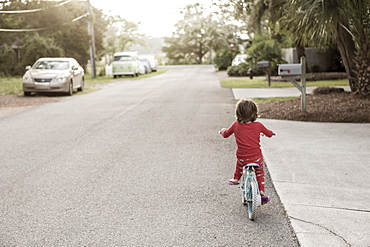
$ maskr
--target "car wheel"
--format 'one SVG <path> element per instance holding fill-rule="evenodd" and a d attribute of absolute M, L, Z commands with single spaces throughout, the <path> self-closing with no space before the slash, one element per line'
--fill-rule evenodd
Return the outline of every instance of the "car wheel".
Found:
<path fill-rule="evenodd" d="M 27 96 L 25 97 L 30 96 L 31 96 L 31 92 L 24 92 L 24 96 Z"/>
<path fill-rule="evenodd" d="M 81 91 L 80 92 L 84 90 L 84 78 L 82 78 L 81 84 L 79 88 L 78 87 L 77 91 Z"/>
<path fill-rule="evenodd" d="M 68 96 L 72 96 L 73 92 L 73 82 L 71 81 L 70 80 L 69 89 L 67 93 Z"/>

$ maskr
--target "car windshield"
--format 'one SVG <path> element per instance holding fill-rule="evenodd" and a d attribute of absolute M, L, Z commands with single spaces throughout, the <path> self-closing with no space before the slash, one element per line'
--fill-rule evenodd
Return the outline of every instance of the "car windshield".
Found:
<path fill-rule="evenodd" d="M 53 70 L 64 70 L 69 68 L 69 62 L 67 61 L 39 61 L 34 67 L 34 69 L 38 69 Z"/>
<path fill-rule="evenodd" d="M 114 59 L 114 61 L 131 61 L 134 59 L 130 56 L 115 56 Z"/>

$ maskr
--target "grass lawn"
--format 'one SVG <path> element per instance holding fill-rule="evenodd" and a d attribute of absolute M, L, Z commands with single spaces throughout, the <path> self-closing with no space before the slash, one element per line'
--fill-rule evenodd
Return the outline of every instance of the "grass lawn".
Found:
<path fill-rule="evenodd" d="M 271 87 L 268 86 L 268 82 L 264 79 L 246 79 L 244 80 L 224 80 L 220 82 L 222 87 L 227 88 L 278 88 L 295 87 L 290 81 L 282 82 L 271 82 Z M 327 87 L 336 86 L 348 86 L 349 84 L 348 79 L 341 79 L 339 80 L 312 81 L 306 82 L 306 87 L 318 87 L 329 86 Z M 269 98 L 252 98 L 257 104 L 267 102 L 277 101 L 281 101 L 293 99 L 298 97 L 273 97 Z"/>
<path fill-rule="evenodd" d="M 75 94 L 88 93 L 92 91 L 99 90 L 93 87 L 99 84 L 105 84 L 121 80 L 138 80 L 158 75 L 163 73 L 167 71 L 167 69 L 158 69 L 157 72 L 153 72 L 149 74 L 141 75 L 138 77 L 133 78 L 131 77 L 124 77 L 117 79 L 113 79 L 113 76 L 99 76 L 95 78 L 91 78 L 91 74 L 85 74 L 85 87 L 84 92 L 73 93 Z M 13 95 L 11 94 L 21 95 L 23 94 L 22 83 L 22 77 L 18 76 L 19 77 L 0 77 L 0 95 Z"/>
<path fill-rule="evenodd" d="M 0 95 L 18 94 L 23 92 L 22 89 L 21 83 L 22 81 L 22 77 L 0 77 Z"/>
<path fill-rule="evenodd" d="M 298 98 L 296 97 L 272 97 L 268 98 L 253 98 L 253 101 L 258 104 L 261 103 L 267 102 L 280 101 L 288 100 Z M 236 101 L 238 101 L 237 99 Z"/>
<path fill-rule="evenodd" d="M 227 88 L 269 88 L 268 86 L 268 82 L 266 80 L 262 79 L 248 79 L 244 80 L 224 80 L 220 82 L 222 87 Z M 349 84 L 348 79 L 339 79 L 341 80 L 336 80 L 316 81 L 312 81 L 306 82 L 306 87 L 330 86 L 348 86 Z M 271 86 L 270 88 L 277 88 L 294 87 L 293 83 L 286 81 L 288 82 L 271 82 Z"/>

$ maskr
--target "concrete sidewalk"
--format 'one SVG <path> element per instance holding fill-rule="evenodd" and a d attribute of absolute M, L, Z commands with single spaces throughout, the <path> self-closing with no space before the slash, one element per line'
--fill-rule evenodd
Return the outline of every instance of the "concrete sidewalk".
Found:
<path fill-rule="evenodd" d="M 366 247 L 370 246 L 370 184 L 367 177 L 370 172 L 369 162 L 370 158 L 370 124 L 357 124 L 323 123 L 288 121 L 260 119 L 268 128 L 279 134 L 271 139 L 262 138 L 262 147 L 273 183 L 290 219 L 294 230 L 302 247 L 323 247 L 331 246 L 340 247 L 351 246 Z M 299 96 L 300 92 L 295 88 L 288 89 L 233 89 L 235 99 L 243 98 Z M 307 92 L 312 91 L 311 87 Z"/>
<path fill-rule="evenodd" d="M 279 135 L 270 139 L 263 138 L 262 146 L 271 178 L 285 208 L 302 247 L 351 246 L 365 247 L 370 245 L 370 185 L 368 181 L 370 153 L 369 149 L 370 145 L 370 124 L 354 124 L 320 123 L 272 120 L 263 119 L 259 120 Z"/>

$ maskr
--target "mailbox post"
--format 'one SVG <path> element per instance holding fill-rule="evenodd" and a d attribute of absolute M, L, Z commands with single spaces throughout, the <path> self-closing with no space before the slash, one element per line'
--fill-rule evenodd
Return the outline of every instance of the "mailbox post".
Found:
<path fill-rule="evenodd" d="M 259 61 L 261 62 L 257 62 L 257 67 L 263 69 L 264 69 L 267 74 L 268 80 L 268 85 L 270 88 L 271 84 L 271 81 L 270 76 L 271 78 L 270 67 L 270 62 L 268 61 Z"/>
<path fill-rule="evenodd" d="M 306 112 L 306 59 L 303 55 L 301 58 L 301 64 L 283 64 L 279 65 L 278 72 L 279 75 L 291 81 L 297 88 L 301 93 L 301 108 L 302 112 Z M 298 83 L 294 78 L 298 76 L 300 76 L 301 80 L 301 84 Z"/>

